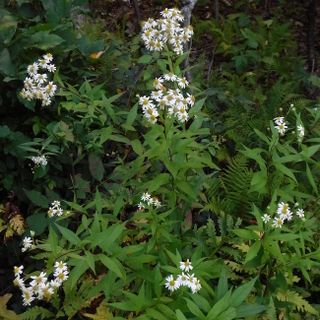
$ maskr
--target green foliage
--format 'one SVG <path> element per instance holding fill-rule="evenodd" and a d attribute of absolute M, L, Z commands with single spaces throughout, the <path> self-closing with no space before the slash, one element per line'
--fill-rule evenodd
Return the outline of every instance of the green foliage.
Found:
<path fill-rule="evenodd" d="M 140 46 L 140 36 L 131 29 L 112 33 L 105 30 L 103 21 L 92 19 L 87 0 L 66 1 L 0 1 L 0 145 L 2 160 L 0 164 L 1 224 L 0 232 L 5 233 L 0 253 L 8 279 L 1 279 L 3 293 L 12 290 L 13 296 L 3 295 L 0 315 L 6 319 L 156 319 L 203 320 L 262 319 L 314 319 L 319 316 L 319 192 L 320 110 L 317 102 L 305 92 L 318 86 L 319 78 L 306 72 L 289 24 L 280 22 L 273 16 L 267 19 L 250 12 L 255 2 L 238 1 L 233 11 L 219 20 L 194 18 L 194 50 L 177 57 L 166 48 L 160 52 L 150 52 Z M 183 77 L 190 72 L 192 81 L 189 88 L 195 97 L 195 104 L 188 110 L 189 120 L 184 123 L 178 122 L 165 111 L 155 124 L 145 120 L 138 98 L 153 91 L 153 80 L 168 72 Z M 46 52 L 52 52 L 57 69 L 53 78 L 59 89 L 52 105 L 44 107 L 19 97 L 27 67 Z M 43 270 L 51 280 L 56 260 L 66 262 L 69 269 L 68 278 L 50 299 L 36 300 L 27 308 L 22 304 L 21 291 L 12 289 L 12 266 L 25 265 L 26 283 Z M 193 267 L 189 272 L 199 280 L 202 289 L 182 285 L 172 292 L 167 289 L 169 274 L 176 279 L 181 273 L 180 262 L 189 259 Z M 279 134 L 273 119 L 283 116 L 288 126 L 284 134 Z M 24 236 L 31 236 L 33 243 L 29 253 L 19 251 Z M 48 165 L 33 166 L 32 156 L 47 156 Z M 215 52 L 195 53 L 209 39 Z M 61 201 L 62 214 L 49 214 L 55 200 Z M 275 223 L 289 207 L 293 215 Z M 19 225 L 22 235 L 14 232 L 15 224 Z M 211 67 L 206 59 L 216 58 Z M 199 1 L 199 7 L 210 2 Z M 192 66 L 184 63 L 188 57 Z"/>

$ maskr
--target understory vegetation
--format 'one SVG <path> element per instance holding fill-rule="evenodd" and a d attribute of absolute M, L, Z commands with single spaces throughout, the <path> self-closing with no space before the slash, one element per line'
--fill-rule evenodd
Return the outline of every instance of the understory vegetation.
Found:
<path fill-rule="evenodd" d="M 74 0 L 0 0 L 0 318 L 7 320 L 73 319 L 210 320 L 254 319 L 269 320 L 317 320 L 320 313 L 320 200 L 319 196 L 320 160 L 320 107 L 317 96 L 320 80 L 314 70 L 308 71 L 306 58 L 301 53 L 292 20 L 284 19 L 281 13 L 264 15 L 261 9 L 263 1 L 194 1 L 195 7 L 179 1 L 159 1 L 142 15 L 136 6 L 144 1 L 104 1 L 111 8 L 129 10 L 122 25 L 108 29 L 99 10 L 98 1 Z M 220 3 L 220 15 L 210 15 L 213 2 Z M 280 1 L 279 7 L 288 5 L 288 1 Z"/>

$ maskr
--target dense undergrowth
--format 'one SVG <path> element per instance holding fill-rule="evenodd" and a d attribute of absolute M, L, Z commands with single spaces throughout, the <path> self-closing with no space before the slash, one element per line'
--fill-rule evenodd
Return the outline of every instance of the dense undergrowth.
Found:
<path fill-rule="evenodd" d="M 317 101 L 306 95 L 319 84 L 319 78 L 305 70 L 303 58 L 298 55 L 296 41 L 290 31 L 290 25 L 272 17 L 246 15 L 247 1 L 237 1 L 236 11 L 217 20 L 193 17 L 192 26 L 185 29 L 178 10 L 162 11 L 162 20 L 148 20 L 138 34 L 105 31 L 84 0 L 62 1 L 0 0 L 0 143 L 1 147 L 0 176 L 1 205 L 0 210 L 0 315 L 1 319 L 206 319 L 210 320 L 247 319 L 318 319 L 320 310 L 319 191 L 320 110 Z M 155 11 L 153 18 L 160 19 L 160 13 Z"/>

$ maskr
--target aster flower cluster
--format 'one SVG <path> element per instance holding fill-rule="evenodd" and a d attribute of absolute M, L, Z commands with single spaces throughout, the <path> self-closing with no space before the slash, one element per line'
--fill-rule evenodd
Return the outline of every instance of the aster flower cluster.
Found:
<path fill-rule="evenodd" d="M 156 208 L 162 207 L 161 206 L 161 202 L 156 197 L 152 197 L 148 192 L 142 194 L 140 203 L 138 205 L 139 210 L 143 210 L 144 209 L 148 206 L 152 206 Z"/>
<path fill-rule="evenodd" d="M 193 269 L 193 267 L 191 263 L 188 258 L 186 261 L 181 261 L 180 264 L 180 270 L 183 272 L 175 278 L 173 275 L 169 275 L 166 279 L 165 287 L 170 291 L 172 292 L 179 289 L 179 288 L 183 286 L 187 287 L 191 289 L 192 293 L 197 293 L 201 288 L 202 287 L 200 282 L 199 279 L 194 276 L 194 274 L 187 273 Z"/>
<path fill-rule="evenodd" d="M 143 113 L 146 119 L 153 124 L 158 121 L 159 113 L 160 112 L 165 110 L 169 116 L 174 116 L 179 122 L 185 122 L 189 119 L 188 109 L 193 106 L 196 98 L 188 93 L 185 97 L 182 90 L 187 88 L 189 84 L 185 77 L 181 78 L 172 73 L 168 73 L 155 79 L 153 83 L 154 91 L 152 91 L 150 96 L 143 96 L 139 97 L 139 104 L 142 108 Z M 176 87 L 173 89 L 169 88 L 170 84 Z"/>
<path fill-rule="evenodd" d="M 274 117 L 275 128 L 282 137 L 285 133 L 288 127 L 284 117 L 276 117 L 275 119 Z"/>
<path fill-rule="evenodd" d="M 26 237 L 24 237 L 22 241 L 22 247 L 21 251 L 24 252 L 25 252 L 33 248 L 34 246 L 34 242 L 32 238 L 28 236 Z"/>
<path fill-rule="evenodd" d="M 43 272 L 36 276 L 30 276 L 31 280 L 27 286 L 26 281 L 23 277 L 23 272 L 24 266 L 22 265 L 18 267 L 16 265 L 14 268 L 14 273 L 15 277 L 14 281 L 14 285 L 18 286 L 22 292 L 23 305 L 28 306 L 36 299 L 49 301 L 54 293 L 62 284 L 68 277 L 69 272 L 66 263 L 61 261 L 59 262 L 55 262 L 53 276 L 51 280 L 48 280 L 47 273 Z"/>
<path fill-rule="evenodd" d="M 182 27 L 182 22 L 184 21 L 184 17 L 181 12 L 181 11 L 175 8 L 167 9 L 167 8 L 160 13 L 162 17 L 161 19 L 154 19 L 150 18 L 143 23 L 142 32 L 142 38 L 144 42 L 147 49 L 151 51 L 161 51 L 167 46 L 171 48 L 177 55 L 183 54 L 183 47 L 191 38 L 193 34 L 193 30 L 191 26 L 186 27 Z"/>
<path fill-rule="evenodd" d="M 47 106 L 51 104 L 52 100 L 51 100 L 55 94 L 57 90 L 57 86 L 52 81 L 48 81 L 48 75 L 46 72 L 52 73 L 55 72 L 56 68 L 54 64 L 52 64 L 53 56 L 49 53 L 44 55 L 39 59 L 35 62 L 27 67 L 28 76 L 24 79 L 24 87 L 20 93 L 22 97 L 29 101 L 36 99 L 42 101 L 42 106 Z"/>
<path fill-rule="evenodd" d="M 35 167 L 42 166 L 46 166 L 48 163 L 47 159 L 45 155 L 40 155 L 42 156 L 32 156 L 31 159 L 35 166 Z"/>
<path fill-rule="evenodd" d="M 287 221 L 291 221 L 294 217 L 294 213 L 291 209 L 288 203 L 280 202 L 277 208 L 275 217 L 273 218 L 272 225 L 275 228 L 282 228 L 283 224 Z M 297 217 L 303 220 L 305 219 L 304 210 L 301 208 L 297 209 L 296 208 L 295 214 Z M 263 222 L 267 224 L 272 218 L 269 214 L 264 214 L 262 217 Z"/>
<path fill-rule="evenodd" d="M 62 216 L 64 213 L 63 209 L 61 207 L 60 201 L 55 200 L 55 202 L 54 200 L 49 208 L 48 212 L 48 216 L 50 217 L 57 216 Z"/>

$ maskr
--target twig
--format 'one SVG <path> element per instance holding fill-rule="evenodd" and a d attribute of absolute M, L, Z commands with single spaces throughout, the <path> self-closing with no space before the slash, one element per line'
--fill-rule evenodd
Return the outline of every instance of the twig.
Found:
<path fill-rule="evenodd" d="M 215 47 L 212 52 L 212 55 L 209 63 L 207 75 L 207 82 L 209 82 L 211 73 L 212 71 L 212 67 L 214 62 L 215 54 Z"/>
<path fill-rule="evenodd" d="M 139 7 L 138 2 L 137 0 L 133 0 L 134 9 L 136 14 L 137 21 L 138 27 L 140 26 L 141 16 Z"/>
<path fill-rule="evenodd" d="M 214 4 L 215 20 L 218 21 L 219 21 L 220 17 L 219 8 L 219 0 L 215 0 L 214 3 Z"/>
<path fill-rule="evenodd" d="M 184 26 L 186 27 L 190 26 L 191 17 L 192 11 L 197 2 L 197 0 L 186 0 L 184 5 L 181 10 L 185 18 L 185 21 Z M 183 63 L 183 66 L 186 71 L 185 72 L 186 77 L 189 82 L 191 81 L 191 74 L 189 70 L 188 71 L 189 65 L 189 58 L 190 52 L 192 45 L 192 40 L 190 40 L 189 44 L 190 45 L 186 44 L 184 49 L 189 52 L 188 56 L 186 58 Z"/>

